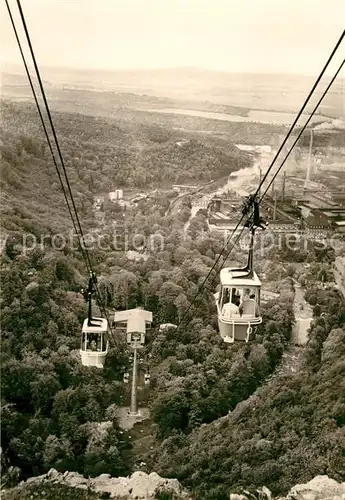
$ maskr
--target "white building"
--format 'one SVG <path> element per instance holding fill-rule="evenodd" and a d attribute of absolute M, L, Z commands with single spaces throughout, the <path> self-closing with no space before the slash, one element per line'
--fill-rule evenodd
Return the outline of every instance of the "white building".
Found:
<path fill-rule="evenodd" d="M 173 190 L 182 194 L 183 193 L 187 193 L 192 191 L 198 189 L 198 186 L 192 185 L 173 185 L 172 188 Z"/>
<path fill-rule="evenodd" d="M 159 331 L 162 332 L 170 328 L 172 328 L 176 329 L 177 327 L 177 325 L 171 323 L 167 323 L 165 324 L 161 324 L 159 328 Z"/>
<path fill-rule="evenodd" d="M 109 200 L 113 202 L 114 201 L 119 200 L 123 198 L 123 190 L 121 189 L 119 189 L 112 192 L 109 192 L 108 197 L 109 195 Z"/>
<path fill-rule="evenodd" d="M 270 154 L 272 151 L 272 147 L 269 145 L 250 145 L 236 144 L 236 147 L 241 150 L 243 151 L 259 153 L 264 154 Z"/>
<path fill-rule="evenodd" d="M 260 293 L 260 297 L 261 303 L 265 303 L 271 300 L 273 300 L 279 298 L 279 294 L 265 290 L 262 289 Z"/>
<path fill-rule="evenodd" d="M 104 196 L 96 196 L 94 199 L 94 209 L 96 210 L 100 210 L 104 201 Z"/>

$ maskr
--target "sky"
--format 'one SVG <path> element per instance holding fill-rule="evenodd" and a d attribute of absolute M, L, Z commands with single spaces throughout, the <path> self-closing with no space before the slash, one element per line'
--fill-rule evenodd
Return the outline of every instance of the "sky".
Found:
<path fill-rule="evenodd" d="M 345 0 L 21 0 L 29 31 L 39 65 L 88 69 L 124 69 L 194 67 L 231 72 L 268 73 L 283 73 L 315 75 L 319 73 L 345 27 Z M 4 1 L 2 2 L 0 25 L 1 63 L 22 64 Z M 345 41 L 338 51 L 337 59 L 327 72 L 331 75 L 345 56 Z M 18 27 L 20 20 L 15 0 L 8 0 Z"/>

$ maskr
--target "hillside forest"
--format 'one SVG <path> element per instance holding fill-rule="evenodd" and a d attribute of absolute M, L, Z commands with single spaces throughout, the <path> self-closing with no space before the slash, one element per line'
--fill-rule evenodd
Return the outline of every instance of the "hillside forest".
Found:
<path fill-rule="evenodd" d="M 150 428 L 152 447 L 136 454 L 129 433 L 119 427 L 117 409 L 127 399 L 122 377 L 129 364 L 129 354 L 124 339 L 119 337 L 112 344 L 103 371 L 81 366 L 79 355 L 81 325 L 88 312 L 81 291 L 88 277 L 78 250 L 68 244 L 58 252 L 47 238 L 44 245 L 25 250 L 22 245 L 23 234 L 34 234 L 38 238 L 71 229 L 48 155 L 31 106 L 4 104 L 5 123 L 3 133 L 1 187 L 4 193 L 1 224 L 8 234 L 1 256 L 1 339 L 2 487 L 9 487 L 23 479 L 51 469 L 75 471 L 93 477 L 106 472 L 114 476 L 129 475 L 142 460 L 148 470 L 177 479 L 192 492 L 196 499 L 228 500 L 229 492 L 266 485 L 276 494 L 284 493 L 298 482 L 305 482 L 320 473 L 341 481 L 345 473 L 345 363 L 345 301 L 337 289 L 320 285 L 326 275 L 331 283 L 336 252 L 330 247 L 320 248 L 312 242 L 293 251 L 285 245 L 255 252 L 256 272 L 265 274 L 271 290 L 280 294 L 278 299 L 262 306 L 263 321 L 250 345 L 225 345 L 219 335 L 213 297 L 217 281 L 216 273 L 211 277 L 212 289 L 203 289 L 183 329 L 159 331 L 160 323 L 179 323 L 224 245 L 220 233 L 207 231 L 206 216 L 202 210 L 192 220 L 186 235 L 182 230 L 192 207 L 187 196 L 177 213 L 165 216 L 169 200 L 159 193 L 127 212 L 122 225 L 131 234 L 162 235 L 165 247 L 149 248 L 140 260 L 129 259 L 125 251 L 112 247 L 112 222 L 118 223 L 116 212 L 108 214 L 109 222 L 100 229 L 92 215 L 90 198 L 98 191 L 108 190 L 110 185 L 154 186 L 162 182 L 206 181 L 251 164 L 252 160 L 229 144 L 221 146 L 192 139 L 185 150 L 174 145 L 178 135 L 160 128 L 142 127 L 79 115 L 56 113 L 56 124 L 83 223 L 88 230 L 99 231 L 110 246 L 90 250 L 103 300 L 110 311 L 141 306 L 153 312 L 154 324 L 147 337 L 144 354 L 150 358 L 151 385 L 140 403 L 150 408 Z M 292 375 L 267 382 L 281 364 L 285 353 L 289 352 L 294 322 L 295 279 L 304 282 L 306 299 L 314 311 L 308 342 L 301 355 L 299 369 Z M 231 259 L 242 264 L 247 256 L 236 248 Z M 309 270 L 297 271 L 293 263 L 310 262 Z M 254 394 L 262 389 L 259 400 Z"/>

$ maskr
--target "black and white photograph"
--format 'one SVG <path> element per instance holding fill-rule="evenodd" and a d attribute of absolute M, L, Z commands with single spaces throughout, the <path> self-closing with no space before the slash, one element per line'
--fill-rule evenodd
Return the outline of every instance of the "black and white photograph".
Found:
<path fill-rule="evenodd" d="M 345 0 L 0 0 L 0 280 L 1 386 L 0 497 L 7 500 L 345 500 Z"/>

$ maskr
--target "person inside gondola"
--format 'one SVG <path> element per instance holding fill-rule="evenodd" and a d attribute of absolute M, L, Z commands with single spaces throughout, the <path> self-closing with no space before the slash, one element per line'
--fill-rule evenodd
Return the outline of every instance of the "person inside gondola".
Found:
<path fill-rule="evenodd" d="M 239 313 L 239 307 L 240 301 L 239 297 L 235 294 L 235 290 L 233 290 L 231 303 L 230 301 L 225 303 L 222 309 L 222 315 L 227 317 L 231 317 L 234 315 L 238 315 Z M 226 294 L 226 300 L 229 300 L 229 291 L 227 291 Z"/>
<path fill-rule="evenodd" d="M 259 317 L 260 315 L 260 309 L 258 304 L 256 300 L 255 294 L 253 292 L 250 296 L 250 299 L 254 301 L 255 303 L 255 317 Z"/>
<path fill-rule="evenodd" d="M 87 344 L 87 350 L 96 351 L 97 349 L 97 335 L 93 334 L 90 334 L 89 337 Z"/>
<path fill-rule="evenodd" d="M 247 289 L 244 289 L 241 301 L 241 305 L 243 305 L 243 302 L 249 299 L 250 298 L 251 290 L 250 288 L 245 288 Z"/>
<path fill-rule="evenodd" d="M 240 291 L 240 301 L 239 310 L 239 314 L 242 315 L 243 309 L 243 303 L 250 299 L 249 298 L 251 292 L 250 288 L 245 288 Z"/>
<path fill-rule="evenodd" d="M 259 307 L 256 301 L 255 293 L 250 290 L 251 289 L 246 289 L 243 298 L 243 300 L 239 307 L 239 313 L 241 317 L 243 314 L 247 315 L 251 315 L 256 317 L 260 317 L 260 312 Z"/>
<path fill-rule="evenodd" d="M 241 301 L 241 294 L 240 290 L 236 289 L 233 289 L 232 294 L 232 301 L 230 301 L 238 307 L 240 305 Z"/>

